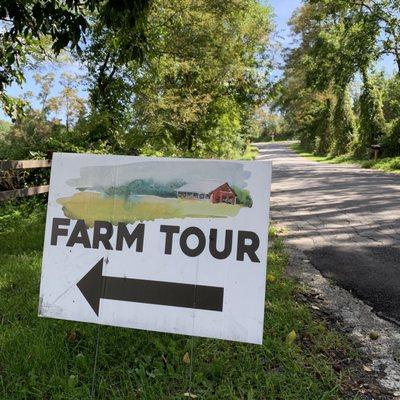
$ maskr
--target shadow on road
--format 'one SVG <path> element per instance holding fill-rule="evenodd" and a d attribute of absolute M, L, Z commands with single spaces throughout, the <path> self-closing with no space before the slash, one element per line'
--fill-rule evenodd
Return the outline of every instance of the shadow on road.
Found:
<path fill-rule="evenodd" d="M 308 255 L 314 266 L 319 269 L 324 276 L 333 280 L 342 287 L 351 291 L 387 318 L 400 322 L 400 176 L 352 167 L 312 162 L 297 156 L 284 144 L 259 145 L 260 153 L 258 160 L 268 159 L 273 161 L 272 218 L 290 229 L 289 238 Z"/>

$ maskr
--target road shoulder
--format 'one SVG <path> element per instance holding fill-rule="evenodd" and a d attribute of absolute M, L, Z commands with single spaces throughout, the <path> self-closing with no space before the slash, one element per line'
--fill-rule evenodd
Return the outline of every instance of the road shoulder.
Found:
<path fill-rule="evenodd" d="M 399 175 L 400 173 L 400 157 L 396 157 L 378 158 L 376 161 L 372 159 L 362 159 L 356 158 L 350 155 L 335 156 L 317 156 L 314 154 L 303 149 L 298 142 L 287 142 L 288 148 L 289 149 L 298 156 L 309 161 L 340 166 L 346 168 L 361 169 L 364 171 L 378 172 L 386 174 Z"/>
<path fill-rule="evenodd" d="M 400 330 L 398 326 L 380 318 L 373 312 L 371 307 L 354 297 L 347 291 L 333 284 L 317 270 L 303 252 L 290 243 L 290 239 L 285 242 L 285 246 L 288 252 L 289 259 L 286 271 L 289 276 L 297 280 L 304 288 L 303 300 L 309 303 L 310 307 L 316 314 L 331 322 L 336 329 L 342 332 L 355 342 L 363 354 L 370 362 L 364 366 L 364 373 L 375 374 L 385 394 L 389 394 L 395 398 L 400 398 Z"/>

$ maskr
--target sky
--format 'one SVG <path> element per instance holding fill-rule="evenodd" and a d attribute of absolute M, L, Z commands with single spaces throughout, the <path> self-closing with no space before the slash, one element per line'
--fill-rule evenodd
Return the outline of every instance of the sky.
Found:
<path fill-rule="evenodd" d="M 302 0 L 271 0 L 265 3 L 270 4 L 274 10 L 275 18 L 275 22 L 277 27 L 278 35 L 282 37 L 282 41 L 284 45 L 289 45 L 291 40 L 290 35 L 290 30 L 287 23 L 291 16 L 294 10 L 300 6 Z"/>
<path fill-rule="evenodd" d="M 290 46 L 292 41 L 290 34 L 290 28 L 286 25 L 294 10 L 300 6 L 302 0 L 261 0 L 262 4 L 270 4 L 274 10 L 277 33 L 276 34 L 283 49 Z M 42 73 L 51 71 L 55 73 L 56 77 L 52 95 L 58 94 L 61 90 L 61 86 L 58 82 L 62 72 L 66 71 L 81 74 L 85 71 L 75 64 L 71 64 L 62 67 L 62 68 L 49 65 L 44 66 Z M 38 94 L 38 88 L 33 78 L 35 72 L 27 71 L 26 76 L 26 81 L 21 87 L 14 85 L 7 91 L 10 96 L 18 96 L 31 90 L 34 94 Z M 378 71 L 382 69 L 388 73 L 392 73 L 395 69 L 394 59 L 389 56 L 380 61 L 377 67 Z M 87 93 L 84 86 L 79 86 L 79 95 L 84 98 L 87 98 Z M 0 119 L 4 119 L 9 120 L 9 119 L 0 109 Z M 277 70 L 273 72 L 275 76 L 280 76 L 281 71 Z M 33 108 L 38 107 L 38 103 L 34 99 Z M 282 60 L 279 54 L 276 60 L 280 61 Z"/>

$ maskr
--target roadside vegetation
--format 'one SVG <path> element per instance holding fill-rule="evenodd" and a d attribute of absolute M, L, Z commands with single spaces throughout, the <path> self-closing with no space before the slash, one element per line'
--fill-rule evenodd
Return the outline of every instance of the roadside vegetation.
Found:
<path fill-rule="evenodd" d="M 45 206 L 37 200 L 20 200 L 17 213 L 9 203 L 1 205 L 1 221 L 0 246 L 2 250 L 0 275 L 0 399 L 89 399 L 91 393 L 94 356 L 98 329 L 100 330 L 99 354 L 95 384 L 95 399 L 181 399 L 189 390 L 200 399 L 278 399 L 340 399 L 343 384 L 350 379 L 345 369 L 338 373 L 334 368 L 336 354 L 340 353 L 342 358 L 355 357 L 355 352 L 342 336 L 327 329 L 325 322 L 314 320 L 306 304 L 296 301 L 300 288 L 283 275 L 287 259 L 282 240 L 274 228 L 269 229 L 272 243 L 268 256 L 268 270 L 264 341 L 262 346 L 240 344 L 223 341 L 102 326 L 66 321 L 39 318 L 37 314 L 41 259 L 44 229 Z M 192 361 L 192 383 L 189 379 Z M 192 339 L 194 351 L 191 357 Z"/>
<path fill-rule="evenodd" d="M 354 164 L 367 169 L 377 169 L 386 172 L 396 173 L 400 173 L 400 157 L 390 157 L 378 159 L 376 161 L 372 159 L 361 159 L 351 155 L 347 154 L 348 155 L 334 156 L 330 155 L 322 156 L 318 156 L 313 153 L 309 151 L 304 150 L 300 143 L 296 143 L 289 146 L 294 152 L 302 157 L 305 157 L 313 161 L 335 164 L 345 163 L 350 164 Z"/>
<path fill-rule="evenodd" d="M 243 154 L 240 158 L 243 160 L 254 160 L 257 156 L 259 153 L 259 151 L 257 147 L 253 145 L 248 144 L 245 149 L 244 153 Z"/>
<path fill-rule="evenodd" d="M 277 94 L 274 104 L 275 109 L 283 120 L 281 130 L 291 133 L 293 137 L 299 139 L 302 151 L 332 162 L 350 161 L 360 163 L 364 166 L 378 168 L 386 171 L 399 169 L 400 146 L 400 82 L 399 3 L 393 0 L 370 2 L 363 2 L 327 0 L 323 2 L 303 1 L 292 17 L 290 24 L 296 45 L 286 52 L 284 74 L 277 87 Z M 394 71 L 389 74 L 379 71 L 379 64 L 383 57 L 392 60 Z M 371 145 L 380 145 L 379 162 L 371 162 Z"/>
<path fill-rule="evenodd" d="M 46 158 L 48 151 L 86 152 L 118 154 L 209 158 L 250 159 L 254 157 L 247 144 L 260 132 L 256 112 L 269 96 L 271 64 L 269 55 L 273 28 L 271 8 L 253 0 L 238 1 L 228 0 L 223 4 L 201 0 L 156 0 L 136 1 L 116 5 L 113 1 L 95 2 L 61 1 L 55 0 L 46 9 L 40 1 L 24 2 L 19 0 L 20 13 L 14 12 L 11 2 L 3 10 L 9 21 L 4 27 L 8 36 L 16 35 L 21 45 L 14 48 L 0 41 L 0 51 L 10 55 L 1 60 L 9 74 L 0 75 L 0 102 L 12 119 L 11 123 L 0 123 L 0 159 Z M 35 93 L 27 91 L 16 98 L 9 96 L 1 85 L 3 77 L 6 84 L 21 83 L 28 72 L 33 75 L 36 84 Z M 39 17 L 39 13 L 54 21 L 54 27 L 47 26 L 47 20 Z M 80 71 L 71 70 L 71 65 L 80 65 Z M 65 24 L 56 25 L 64 16 Z M 27 23 L 31 14 L 38 16 Z M 82 96 L 82 88 L 86 89 L 87 97 Z M 62 74 L 54 73 L 66 69 Z"/>

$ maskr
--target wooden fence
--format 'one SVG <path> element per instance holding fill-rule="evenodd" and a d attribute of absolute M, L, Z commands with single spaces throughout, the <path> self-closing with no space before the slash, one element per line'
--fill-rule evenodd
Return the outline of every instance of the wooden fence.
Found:
<path fill-rule="evenodd" d="M 42 168 L 47 168 L 51 167 L 51 159 L 46 159 L 44 160 L 32 160 L 0 161 L 0 172 L 5 172 L 5 171 L 25 169 Z M 35 195 L 43 193 L 47 193 L 49 189 L 49 185 L 41 185 L 39 186 L 34 186 L 25 188 L 17 189 L 10 190 L 0 191 L 0 202 L 17 198 Z M 1 175 L 0 179 L 2 179 Z"/>

